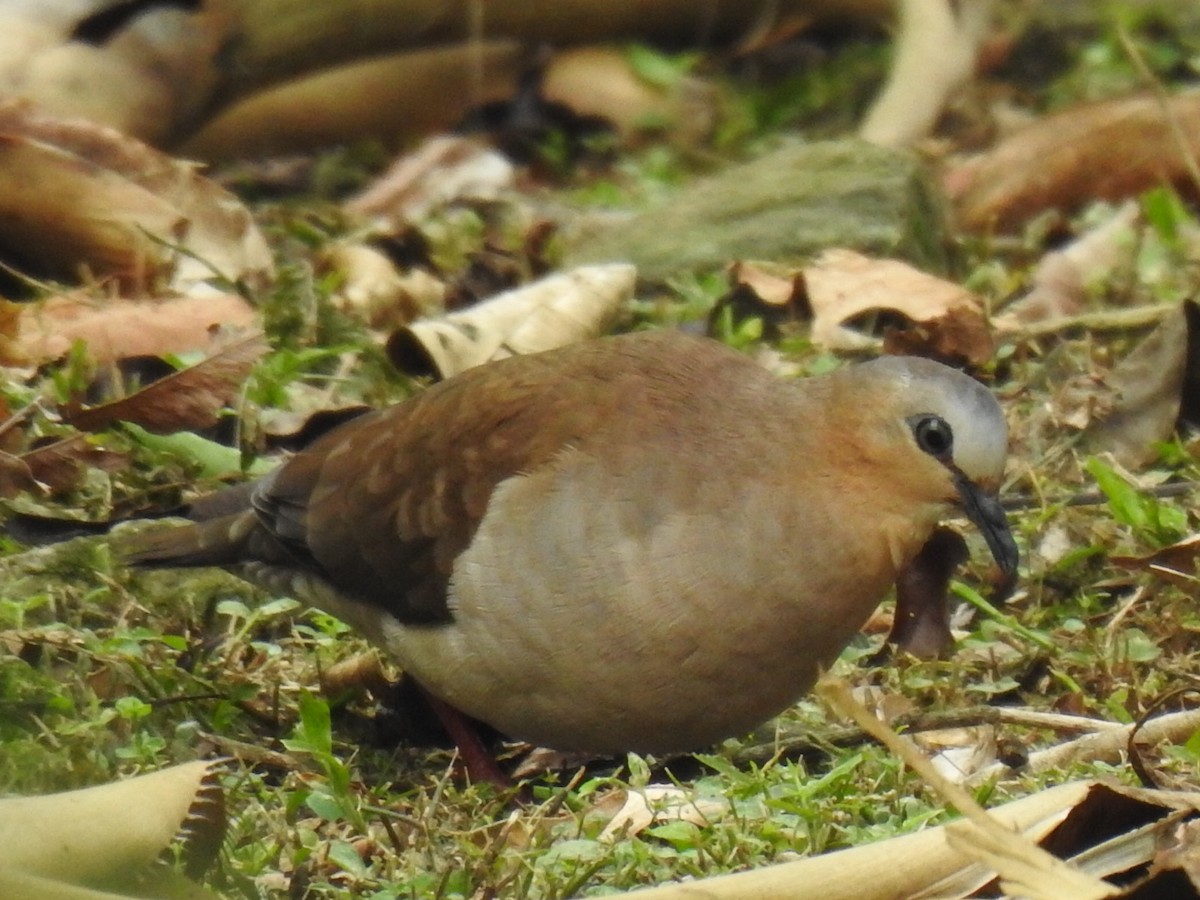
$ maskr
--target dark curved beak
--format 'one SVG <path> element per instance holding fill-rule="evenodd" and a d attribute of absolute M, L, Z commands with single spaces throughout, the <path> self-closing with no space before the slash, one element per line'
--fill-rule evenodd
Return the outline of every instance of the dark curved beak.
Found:
<path fill-rule="evenodd" d="M 960 472 L 955 471 L 954 478 L 964 512 L 980 531 L 985 539 L 995 561 L 1004 576 L 1003 582 L 997 586 L 997 597 L 1004 598 L 1010 593 L 1016 581 L 1019 552 L 1011 531 L 1006 515 L 997 497 L 986 492 Z"/>

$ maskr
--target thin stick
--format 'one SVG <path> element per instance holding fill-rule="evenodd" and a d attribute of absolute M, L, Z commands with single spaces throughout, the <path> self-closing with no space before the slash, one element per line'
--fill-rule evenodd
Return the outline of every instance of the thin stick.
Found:
<path fill-rule="evenodd" d="M 1102 719 L 1049 712 L 1018 707 L 976 706 L 965 708 L 913 713 L 897 717 L 889 723 L 895 730 L 910 734 L 951 729 L 1001 725 L 1045 729 L 1064 734 L 1092 734 L 1126 729 L 1126 725 Z M 815 730 L 797 728 L 783 732 L 772 742 L 743 747 L 734 755 L 735 764 L 764 763 L 776 757 L 795 759 L 807 753 L 827 752 L 832 748 L 844 748 L 858 746 L 872 741 L 872 735 L 860 728 L 849 725 Z"/>
<path fill-rule="evenodd" d="M 1148 84 L 1160 107 L 1184 166 L 1196 187 L 1200 189 L 1200 164 L 1179 122 L 1178 116 L 1173 113 L 1170 102 L 1170 97 L 1160 81 L 1150 69 L 1124 25 L 1119 23 L 1116 31 L 1117 37 L 1130 60 L 1139 74 Z"/>
<path fill-rule="evenodd" d="M 1046 498 L 1031 494 L 1011 494 L 1001 499 L 1001 505 L 1007 511 L 1016 511 L 1045 506 L 1058 506 L 1071 507 L 1105 504 L 1109 499 L 1102 491 L 1086 491 L 1064 497 Z M 1162 499 L 1184 496 L 1200 488 L 1200 482 L 1172 482 L 1137 490 L 1141 494 Z"/>
<path fill-rule="evenodd" d="M 953 834 L 963 839 L 958 849 L 980 858 L 976 851 L 983 851 L 988 864 L 1004 865 L 1010 872 L 1001 870 L 1002 878 L 1011 879 L 1011 872 L 1035 877 L 1039 895 L 1080 900 L 1112 896 L 1117 891 L 1112 886 L 1077 869 L 1043 849 L 1027 837 L 1008 828 L 984 809 L 967 789 L 940 774 L 930 760 L 909 740 L 897 734 L 854 699 L 847 683 L 839 679 L 826 678 L 817 684 L 816 693 L 837 712 L 853 720 L 911 768 L 942 800 L 962 814 L 978 831 L 973 834 L 959 829 Z"/>

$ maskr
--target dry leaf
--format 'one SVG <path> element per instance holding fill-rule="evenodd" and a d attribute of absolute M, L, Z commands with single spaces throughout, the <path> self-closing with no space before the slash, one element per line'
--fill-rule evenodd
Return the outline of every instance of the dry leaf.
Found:
<path fill-rule="evenodd" d="M 957 207 L 960 224 L 971 230 L 1016 231 L 1038 213 L 1053 208 L 1068 213 L 1096 199 L 1123 200 L 1164 182 L 1180 183 L 1189 178 L 1188 167 L 1172 132 L 1171 120 L 1176 122 L 1193 157 L 1200 148 L 1200 90 L 1190 90 L 1174 96 L 1164 104 L 1151 93 L 1080 106 L 1038 120 L 985 153 L 951 170 L 945 177 L 946 189 Z"/>
<path fill-rule="evenodd" d="M 77 791 L 34 797 L 0 798 L 0 885 L 4 897 L 86 896 L 70 890 L 102 885 L 108 891 L 128 891 L 131 896 L 173 896 L 168 891 L 146 886 L 164 850 L 173 843 L 181 843 L 186 868 L 192 876 L 202 873 L 219 849 L 225 825 L 223 798 L 215 767 L 207 762 L 192 762 L 134 778 Z M 31 885 L 39 885 L 39 894 L 24 893 Z M 192 896 L 213 897 L 204 892 Z"/>
<path fill-rule="evenodd" d="M 33 474 L 28 464 L 18 456 L 7 452 L 0 451 L 0 497 L 10 498 L 24 492 L 38 490 L 41 486 Z"/>
<path fill-rule="evenodd" d="M 375 55 L 348 64 L 328 66 L 327 59 L 311 73 L 251 94 L 220 113 L 184 143 L 180 151 L 193 158 L 231 160 L 261 159 L 375 139 L 390 147 L 407 147 L 431 134 L 447 133 L 476 105 L 511 95 L 527 55 L 520 41 L 488 38 L 416 48 L 406 52 Z"/>
<path fill-rule="evenodd" d="M 1200 556 L 1200 535 L 1192 535 L 1176 543 L 1148 554 L 1139 556 L 1121 555 L 1111 555 L 1107 558 L 1113 565 L 1130 570 L 1154 572 L 1183 589 L 1189 591 L 1195 590 L 1197 581 L 1197 561 Z"/>
<path fill-rule="evenodd" d="M 156 143 L 166 142 L 210 105 L 211 59 L 223 42 L 217 27 L 228 22 L 228 14 L 208 4 L 193 13 L 179 3 L 47 2 L 37 1 L 0 4 L 0 96 L 25 96 L 56 115 L 85 117 Z"/>
<path fill-rule="evenodd" d="M 160 301 L 98 300 L 77 293 L 26 304 L 0 304 L 0 309 L 16 310 L 18 314 L 18 332 L 14 341 L 0 344 L 0 363 L 21 365 L 43 363 L 65 355 L 76 340 L 86 342 L 91 358 L 100 363 L 136 356 L 161 356 L 205 349 L 211 345 L 215 328 L 259 329 L 258 313 L 240 296 L 233 294 L 176 297 Z"/>
<path fill-rule="evenodd" d="M 386 254 L 370 246 L 353 243 L 337 243 L 324 252 L 322 258 L 324 267 L 340 275 L 340 283 L 331 299 L 339 309 L 376 329 L 393 330 L 407 324 L 422 315 L 433 315 L 444 306 L 447 285 L 425 271 L 416 269 L 401 274 Z"/>
<path fill-rule="evenodd" d="M 946 836 L 949 846 L 1000 874 L 1002 891 L 1008 894 L 1016 894 L 1025 900 L 1101 900 L 1119 895 L 1119 889 L 1085 873 L 1028 841 L 999 827 L 984 827 L 973 821 L 960 821 L 947 826 Z"/>
<path fill-rule="evenodd" d="M 1155 444 L 1168 440 L 1180 421 L 1200 425 L 1200 304 L 1188 299 L 1140 343 L 1106 378 L 1111 399 L 1104 414 L 1090 422 L 1084 436 L 1091 453 L 1110 452 L 1122 465 L 1137 468 L 1157 458 Z"/>
<path fill-rule="evenodd" d="M 68 414 L 63 418 L 67 423 L 85 431 L 101 430 L 116 421 L 133 422 L 151 431 L 165 434 L 180 431 L 197 431 L 217 424 L 221 410 L 236 396 L 249 373 L 270 347 L 261 333 L 237 341 L 196 364 L 160 379 L 132 394 L 115 401 Z"/>
<path fill-rule="evenodd" d="M 1138 742 L 1153 745 L 1162 742 L 1182 743 L 1188 740 L 1200 727 L 1200 710 L 1188 710 L 1183 712 L 1163 714 L 1146 720 L 1140 726 L 1126 725 L 1109 728 L 1030 754 L 1022 769 L 1033 774 L 1066 770 L 1075 765 L 1102 762 L 1117 765 L 1127 757 L 1129 739 L 1135 727 L 1139 727 Z M 969 780 L 970 785 L 979 785 L 1008 772 L 1008 767 L 1000 762 L 976 772 Z"/>
<path fill-rule="evenodd" d="M 930 756 L 931 763 L 941 776 L 952 782 L 963 783 L 972 775 L 996 761 L 997 753 L 996 730 L 993 726 L 978 726 L 930 731 L 924 731 L 913 735 L 914 742 Z"/>
<path fill-rule="evenodd" d="M 437 136 L 428 140 L 415 151 L 397 160 L 386 172 L 359 194 L 346 202 L 345 207 L 351 214 L 399 223 L 421 220 L 436 208 L 461 200 L 494 200 L 513 185 L 515 173 L 514 165 L 496 151 L 485 148 L 475 141 L 463 137 Z"/>
<path fill-rule="evenodd" d="M 727 805 L 725 801 L 713 798 L 695 798 L 682 788 L 672 785 L 648 785 L 643 788 L 626 790 L 623 804 L 597 838 L 601 842 L 610 842 L 619 838 L 636 836 L 652 825 L 668 821 L 686 821 L 701 827 L 707 825 L 727 812 Z"/>
<path fill-rule="evenodd" d="M 200 174 L 195 164 L 173 159 L 117 131 L 85 121 L 55 119 L 36 113 L 27 104 L 0 103 L 0 246 L 21 266 L 33 267 L 35 273 L 62 279 L 77 279 L 83 271 L 98 277 L 115 277 L 136 290 L 160 282 L 181 293 L 215 277 L 262 286 L 274 274 L 270 250 L 248 211 L 237 198 Z"/>
<path fill-rule="evenodd" d="M 378 694 L 384 693 L 392 684 L 378 651 L 370 650 L 330 664 L 320 670 L 320 684 L 322 693 L 328 697 L 335 698 L 372 692 Z"/>
<path fill-rule="evenodd" d="M 127 465 L 128 456 L 93 444 L 86 435 L 77 434 L 32 449 L 20 455 L 19 460 L 39 486 L 43 486 L 52 491 L 61 491 L 75 487 L 89 468 L 112 472 Z"/>
<path fill-rule="evenodd" d="M 629 264 L 606 264 L 581 267 L 553 275 L 439 319 L 418 321 L 392 335 L 387 344 L 388 355 L 399 369 L 411 375 L 435 374 L 444 378 L 492 360 L 545 350 L 607 333 L 632 298 L 637 271 Z"/>
<path fill-rule="evenodd" d="M 736 261 L 728 268 L 728 275 L 731 286 L 743 286 L 750 290 L 765 306 L 783 308 L 795 306 L 804 293 L 804 284 L 802 275 L 793 272 L 781 273 L 772 269 L 776 268 L 755 262 Z"/>
<path fill-rule="evenodd" d="M 736 261 L 727 267 L 729 289 L 714 305 L 708 317 L 709 333 L 718 332 L 721 327 L 739 327 L 744 320 L 756 317 L 762 324 L 764 337 L 774 337 L 782 324 L 800 319 L 807 314 L 803 275 L 790 266 L 761 262 Z"/>
<path fill-rule="evenodd" d="M 882 900 L 965 897 L 992 881 L 995 874 L 947 845 L 945 825 L 793 862 L 770 865 L 745 872 L 660 886 L 636 893 L 637 900 L 752 900 Z M 1067 811 L 1087 799 L 1092 791 L 1105 790 L 1090 782 L 1072 782 L 1045 790 L 989 811 L 1003 826 L 1015 829 L 1034 841 L 1043 840 L 1060 826 Z M 1098 827 L 1073 834 L 1098 834 Z M 1097 824 L 1104 821 L 1103 815 L 1096 815 Z"/>
<path fill-rule="evenodd" d="M 911 325 L 906 343 L 907 352 L 921 351 L 938 359 L 964 361 L 978 366 L 991 358 L 994 347 L 980 298 L 958 285 L 927 274 L 899 260 L 874 259 L 847 249 L 828 250 L 803 271 L 807 299 L 813 315 L 812 341 L 831 350 L 862 350 L 878 346 L 878 340 L 848 326 L 852 322 L 869 314 L 899 316 Z"/>
<path fill-rule="evenodd" d="M 1141 217 L 1140 205 L 1131 201 L 1121 206 L 1105 223 L 1080 236 L 1064 247 L 1046 254 L 1034 269 L 1031 287 L 1027 294 L 1005 309 L 1004 315 L 993 318 L 993 325 L 999 331 L 1018 331 L 1023 325 L 1073 316 L 1082 311 L 1088 286 L 1103 281 L 1113 270 L 1130 262 L 1136 254 L 1137 242 L 1133 240 L 1133 232 Z"/>
<path fill-rule="evenodd" d="M 1155 859 L 1150 880 L 1175 870 L 1182 871 L 1186 876 L 1193 890 L 1193 896 L 1200 896 L 1200 822 L 1192 821 L 1180 825 L 1173 836 L 1175 840 L 1174 844 L 1162 848 Z"/>

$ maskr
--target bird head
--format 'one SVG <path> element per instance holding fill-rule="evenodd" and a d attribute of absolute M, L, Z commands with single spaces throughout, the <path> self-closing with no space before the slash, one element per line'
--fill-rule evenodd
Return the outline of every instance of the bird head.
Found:
<path fill-rule="evenodd" d="M 846 370 L 858 385 L 854 392 L 861 407 L 857 411 L 872 459 L 889 469 L 888 477 L 910 501 L 925 504 L 934 512 L 958 509 L 979 529 L 1008 584 L 1015 578 L 1019 555 L 1005 514 L 996 495 L 1002 479 L 1007 452 L 1007 426 L 1001 407 L 989 390 L 974 379 L 950 367 L 922 358 L 887 356 Z"/>

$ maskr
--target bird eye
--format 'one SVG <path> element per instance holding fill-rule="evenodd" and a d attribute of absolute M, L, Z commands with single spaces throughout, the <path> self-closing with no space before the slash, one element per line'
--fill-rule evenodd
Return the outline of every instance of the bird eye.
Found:
<path fill-rule="evenodd" d="M 913 425 L 913 433 L 919 447 L 925 452 L 936 458 L 942 459 L 950 456 L 953 446 L 953 433 L 949 424 L 939 416 L 933 415 L 928 415 L 917 418 Z"/>

